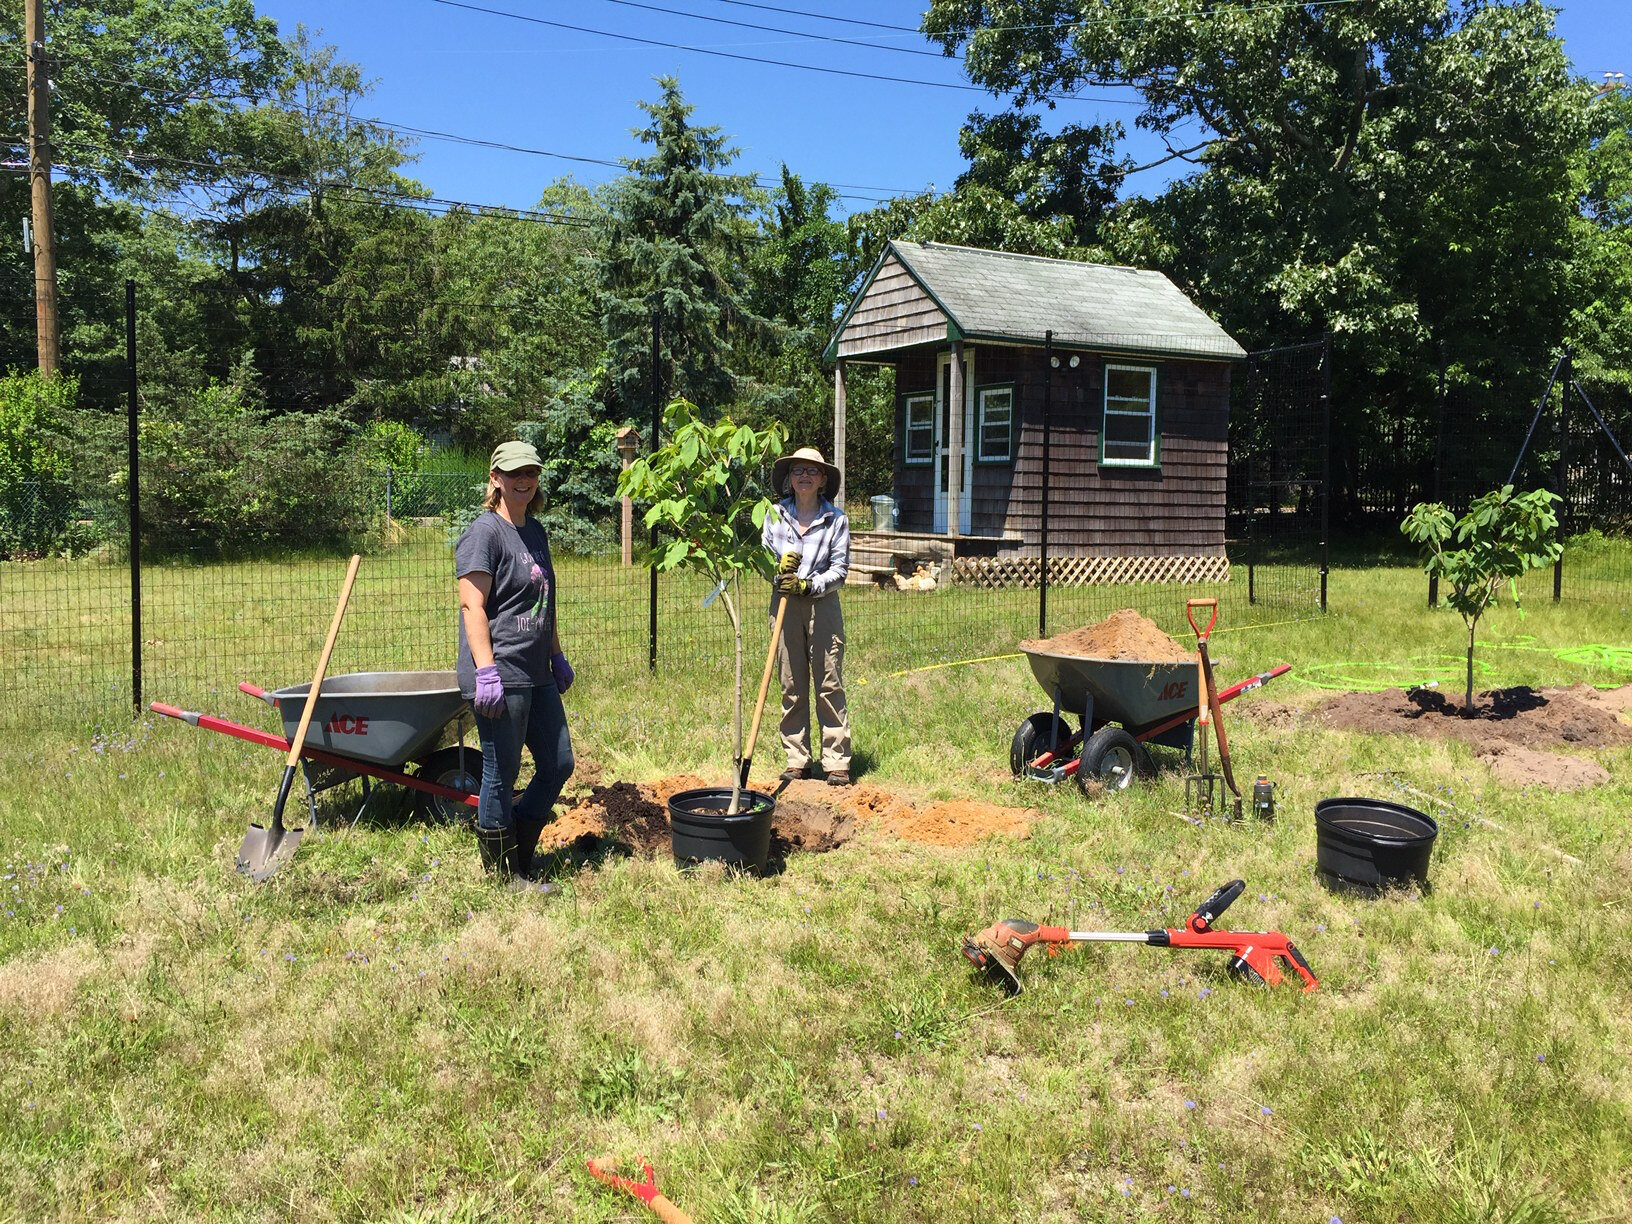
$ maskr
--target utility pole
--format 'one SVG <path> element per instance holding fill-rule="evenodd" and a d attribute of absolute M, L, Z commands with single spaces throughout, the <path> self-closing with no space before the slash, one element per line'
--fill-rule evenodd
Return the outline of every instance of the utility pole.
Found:
<path fill-rule="evenodd" d="M 55 375 L 59 366 L 59 354 L 56 265 L 52 225 L 49 72 L 45 45 L 44 0 L 25 0 L 27 60 L 29 151 L 37 322 L 38 367 L 43 375 Z"/>

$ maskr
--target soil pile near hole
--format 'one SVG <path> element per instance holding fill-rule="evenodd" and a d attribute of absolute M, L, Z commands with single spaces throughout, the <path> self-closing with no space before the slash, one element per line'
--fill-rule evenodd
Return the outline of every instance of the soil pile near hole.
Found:
<path fill-rule="evenodd" d="M 1539 751 L 1510 744 L 1496 744 L 1479 751 L 1478 758 L 1489 767 L 1498 780 L 1516 787 L 1541 786 L 1551 791 L 1567 792 L 1604 784 L 1610 780 L 1609 771 L 1596 762 L 1582 757 Z"/>
<path fill-rule="evenodd" d="M 1632 727 L 1618 717 L 1617 710 L 1627 708 L 1623 696 L 1632 685 L 1605 695 L 1582 684 L 1571 688 L 1532 689 L 1524 686 L 1478 693 L 1471 717 L 1462 717 L 1461 706 L 1436 690 L 1389 690 L 1373 693 L 1352 692 L 1338 695 L 1315 709 L 1310 717 L 1326 727 L 1372 733 L 1407 733 L 1445 739 L 1452 738 L 1483 746 L 1498 743 L 1536 749 L 1551 747 L 1602 748 L 1632 743 Z"/>
<path fill-rule="evenodd" d="M 906 840 L 942 846 L 967 846 L 993 836 L 1024 838 L 1037 812 L 972 801 L 941 802 L 920 807 L 908 799 L 872 784 L 835 789 L 816 779 L 792 782 L 779 798 L 772 826 L 771 853 L 774 860 L 795 853 L 824 853 L 849 842 L 863 824 L 875 824 Z M 652 784 L 617 783 L 590 786 L 588 794 L 544 829 L 538 846 L 541 853 L 573 851 L 587 855 L 608 851 L 648 855 L 667 855 L 671 847 L 667 803 L 674 793 L 707 785 L 695 776 L 681 775 Z M 758 789 L 770 790 L 772 785 L 755 782 Z"/>
<path fill-rule="evenodd" d="M 1131 609 L 1123 609 L 1113 613 L 1101 622 L 1057 634 L 1047 639 L 1022 641 L 1021 649 L 1082 657 L 1155 662 L 1170 662 L 1192 660 L 1195 652 L 1180 645 L 1166 634 L 1152 621 Z"/>

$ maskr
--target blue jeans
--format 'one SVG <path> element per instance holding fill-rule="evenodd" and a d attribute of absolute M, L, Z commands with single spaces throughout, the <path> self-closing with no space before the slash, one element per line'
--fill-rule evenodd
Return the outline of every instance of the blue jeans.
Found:
<path fill-rule="evenodd" d="M 477 825 L 485 829 L 513 829 L 523 822 L 547 823 L 559 794 L 574 769 L 575 763 L 561 696 L 552 682 L 541 687 L 506 689 L 504 711 L 496 717 L 475 714 L 483 761 Z M 521 752 L 524 744 L 534 759 L 535 774 L 518 802 L 512 803 L 512 794 L 520 769 Z"/>

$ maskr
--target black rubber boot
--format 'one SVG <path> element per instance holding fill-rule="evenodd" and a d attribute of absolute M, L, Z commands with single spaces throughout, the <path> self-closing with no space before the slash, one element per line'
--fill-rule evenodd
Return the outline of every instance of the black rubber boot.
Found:
<path fill-rule="evenodd" d="M 542 820 L 534 819 L 517 812 L 516 819 L 513 870 L 516 876 L 533 879 L 536 860 L 536 848 L 543 828 L 554 817 Z"/>
<path fill-rule="evenodd" d="M 486 871 L 502 878 L 512 874 L 515 854 L 515 836 L 513 830 L 506 828 L 491 829 L 478 827 L 476 831 L 482 864 Z"/>

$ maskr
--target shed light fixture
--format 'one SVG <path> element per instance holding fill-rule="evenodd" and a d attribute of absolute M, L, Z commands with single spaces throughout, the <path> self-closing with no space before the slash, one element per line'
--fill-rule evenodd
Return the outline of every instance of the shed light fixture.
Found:
<path fill-rule="evenodd" d="M 1079 367 L 1080 363 L 1080 356 L 1076 355 L 1072 355 L 1068 362 L 1069 368 L 1075 369 Z M 1056 369 L 1060 368 L 1061 364 L 1061 359 L 1057 356 L 1052 356 L 1050 359 L 1051 366 Z"/>

